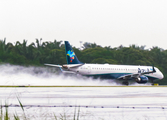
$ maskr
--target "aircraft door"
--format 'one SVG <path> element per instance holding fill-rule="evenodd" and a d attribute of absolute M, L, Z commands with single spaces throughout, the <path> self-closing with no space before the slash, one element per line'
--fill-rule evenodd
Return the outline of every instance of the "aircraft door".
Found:
<path fill-rule="evenodd" d="M 87 69 L 88 69 L 88 73 L 92 72 L 91 71 L 91 66 L 88 66 Z"/>

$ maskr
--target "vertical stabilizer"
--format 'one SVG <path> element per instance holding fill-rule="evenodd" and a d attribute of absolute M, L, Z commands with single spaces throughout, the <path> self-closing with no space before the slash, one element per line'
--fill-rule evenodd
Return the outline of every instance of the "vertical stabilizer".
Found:
<path fill-rule="evenodd" d="M 71 46 L 68 41 L 65 41 L 65 48 L 66 54 L 67 64 L 82 64 L 78 59 L 73 50 Z"/>

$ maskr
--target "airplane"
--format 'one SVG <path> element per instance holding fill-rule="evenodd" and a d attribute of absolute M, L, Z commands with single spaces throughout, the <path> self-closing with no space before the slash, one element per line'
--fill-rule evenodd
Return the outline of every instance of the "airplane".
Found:
<path fill-rule="evenodd" d="M 67 73 L 78 74 L 85 76 L 96 78 L 106 79 L 110 80 L 111 79 L 123 81 L 122 84 L 127 85 L 129 85 L 129 81 L 134 81 L 140 84 L 149 82 L 149 80 L 153 83 L 154 81 L 159 79 L 159 80 L 164 78 L 164 77 L 161 71 L 157 68 L 153 66 L 146 66 L 128 65 L 123 65 L 105 64 L 89 64 L 80 62 L 76 55 L 75 54 L 69 42 L 67 41 L 65 41 L 65 48 L 66 54 L 67 64 L 61 65 L 47 64 L 43 64 L 45 65 L 55 67 L 59 67 L 63 73 Z"/>

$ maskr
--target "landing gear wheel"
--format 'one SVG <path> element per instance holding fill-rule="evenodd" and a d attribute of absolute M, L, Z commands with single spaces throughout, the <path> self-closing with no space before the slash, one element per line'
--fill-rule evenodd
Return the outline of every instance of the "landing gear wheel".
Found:
<path fill-rule="evenodd" d="M 123 85 L 127 85 L 128 87 L 129 83 L 128 81 L 123 81 L 122 83 Z"/>

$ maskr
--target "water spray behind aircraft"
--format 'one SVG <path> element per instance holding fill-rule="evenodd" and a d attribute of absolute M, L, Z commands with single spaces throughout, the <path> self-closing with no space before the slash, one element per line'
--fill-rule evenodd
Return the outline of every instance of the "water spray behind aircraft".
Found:
<path fill-rule="evenodd" d="M 73 76 L 66 76 L 62 74 L 56 74 L 53 69 L 51 70 L 45 67 L 26 67 L 14 65 L 4 64 L 5 65 L 0 65 L 0 79 L 1 77 L 0 84 L 3 85 L 107 85 L 109 84 L 105 81 L 101 81 L 100 79 L 95 81 L 91 78 L 86 78 L 79 76 L 81 77 Z M 116 85 L 116 83 L 111 84 L 114 85 Z"/>
<path fill-rule="evenodd" d="M 72 85 L 76 85 L 83 86 L 81 85 L 96 86 L 115 86 L 120 85 L 118 86 L 122 85 L 113 81 L 115 80 L 109 82 L 108 80 L 103 80 L 99 79 L 94 80 L 93 78 L 89 78 L 81 76 L 69 75 L 69 76 L 62 74 L 58 74 L 58 72 L 55 73 L 56 70 L 54 69 L 43 67 L 32 67 L 34 66 L 28 67 L 20 66 L 16 65 L 5 64 L 1 65 L 0 66 L 0 76 L 1 80 L 0 81 L 0 85 L 54 85 L 52 86 L 61 85 L 68 85 L 66 86 Z M 131 84 L 134 85 L 136 84 Z"/>

